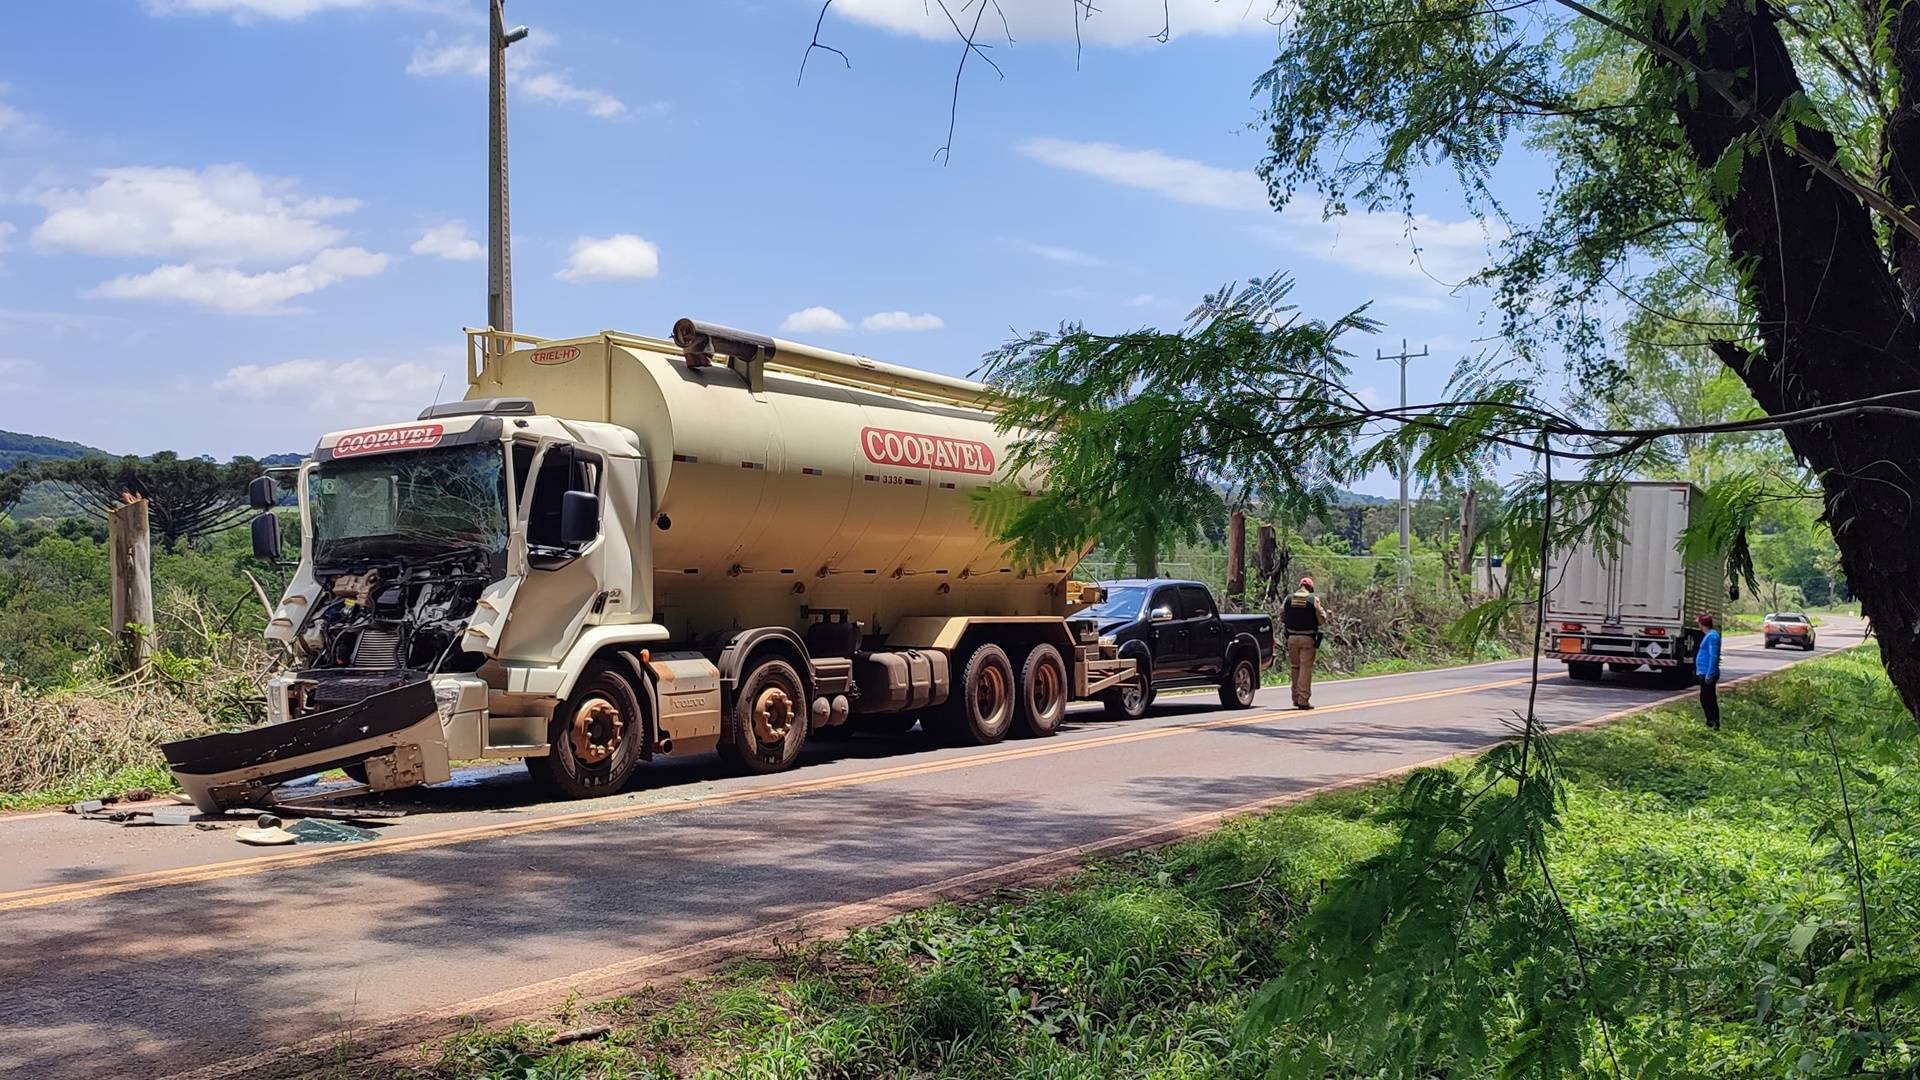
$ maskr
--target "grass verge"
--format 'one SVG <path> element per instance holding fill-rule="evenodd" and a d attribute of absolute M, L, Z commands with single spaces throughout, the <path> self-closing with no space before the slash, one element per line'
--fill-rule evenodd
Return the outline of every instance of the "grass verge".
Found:
<path fill-rule="evenodd" d="M 1260 1077 L 1313 1032 L 1244 1037 L 1239 1029 L 1248 998 L 1271 975 L 1290 924 L 1317 903 L 1327 881 L 1391 843 L 1394 784 L 1330 794 L 1172 847 L 1108 860 L 1054 888 L 1004 894 L 988 902 L 941 906 L 667 989 L 648 988 L 616 1001 L 570 1005 L 549 1023 L 474 1030 L 429 1047 L 409 1078 L 850 1077 Z M 1638 998 L 1640 1012 L 1614 1017 L 1614 1038 L 1623 1044 L 1671 1044 L 1672 1053 L 1639 1057 L 1641 1075 L 1736 1077 L 1822 1075 L 1835 1055 L 1908 1076 L 1920 1030 L 1913 1007 L 1892 1003 L 1873 1021 L 1839 1002 L 1827 976 L 1857 956 L 1861 926 L 1850 851 L 1836 848 L 1837 759 L 1853 784 L 1851 807 L 1882 964 L 1909 954 L 1920 912 L 1920 864 L 1899 825 L 1920 810 L 1910 719 L 1888 713 L 1887 684 L 1874 658 L 1862 650 L 1803 665 L 1725 695 L 1726 730 L 1710 734 L 1687 704 L 1554 739 L 1567 787 L 1563 829 L 1553 841 L 1553 870 L 1597 968 L 1626 957 L 1668 972 L 1662 992 Z M 556 1029 L 595 1022 L 612 1026 L 606 1038 L 555 1048 L 547 1041 Z M 1586 1060 L 1561 1075 L 1606 1075 L 1603 1061 Z"/>

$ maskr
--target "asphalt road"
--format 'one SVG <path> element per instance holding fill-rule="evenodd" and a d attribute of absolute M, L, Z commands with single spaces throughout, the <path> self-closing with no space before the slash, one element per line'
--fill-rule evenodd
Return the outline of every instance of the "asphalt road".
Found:
<path fill-rule="evenodd" d="M 760 779 L 726 776 L 712 757 L 654 764 L 631 793 L 587 803 L 537 804 L 518 767 L 486 771 L 409 798 L 410 815 L 371 844 L 259 849 L 237 844 L 230 830 L 118 825 L 50 813 L 0 818 L 0 1076 L 47 1078 L 243 1073 L 298 1043 L 315 1053 L 384 1030 L 394 1039 L 458 1014 L 486 1015 L 580 991 L 608 995 L 736 941 L 846 924 L 997 874 L 1036 872 L 1088 845 L 1138 842 L 1179 823 L 1489 745 L 1525 703 L 1528 664 L 1518 661 L 1320 685 L 1313 712 L 1287 710 L 1285 688 L 1264 691 L 1255 710 L 1221 711 L 1212 695 L 1164 698 L 1146 720 L 1118 724 L 1078 709 L 1057 738 L 980 748 L 932 748 L 915 736 L 811 744 L 798 770 Z M 1553 727 L 1603 718 L 1671 696 L 1641 676 L 1574 685 L 1552 664 L 1544 665 L 1539 714 Z M 1726 681 L 1779 668 L 1805 654 L 1762 650 L 1757 636 L 1728 640 Z M 1828 620 L 1820 652 L 1859 643 L 1859 620 Z"/>

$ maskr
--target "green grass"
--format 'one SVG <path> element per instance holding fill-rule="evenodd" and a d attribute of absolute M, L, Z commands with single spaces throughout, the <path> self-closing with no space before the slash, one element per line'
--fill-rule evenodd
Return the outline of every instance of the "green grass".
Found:
<path fill-rule="evenodd" d="M 119 796 L 142 788 L 157 793 L 170 793 L 179 789 L 169 771 L 163 765 L 139 764 L 123 767 L 109 773 L 88 773 L 57 785 L 25 792 L 0 792 L 0 811 L 11 812 L 66 805 L 83 800 Z"/>
<path fill-rule="evenodd" d="M 422 1077 L 1012 1077 L 1109 1078 L 1261 1077 L 1285 1053 L 1280 1042 L 1242 1036 L 1239 1023 L 1251 992 L 1272 975 L 1290 924 L 1318 901 L 1327 882 L 1390 842 L 1394 828 L 1380 816 L 1395 790 L 1388 785 L 1337 792 L 1173 846 L 1105 861 L 1055 888 L 1007 893 L 986 902 L 938 907 L 677 987 L 574 1010 L 561 1023 L 612 1022 L 616 1031 L 600 1043 L 548 1050 L 549 1025 L 475 1031 L 437 1044 Z M 1847 764 L 1881 959 L 1911 955 L 1920 916 L 1920 869 L 1904 827 L 1920 808 L 1911 719 L 1887 717 L 1888 687 L 1872 656 L 1860 651 L 1804 665 L 1724 694 L 1726 730 L 1708 733 L 1691 705 L 1677 705 L 1553 741 L 1568 786 L 1563 828 L 1551 844 L 1554 874 L 1596 966 L 1629 958 L 1667 974 L 1671 996 L 1614 1021 L 1614 1038 L 1638 1056 L 1638 1075 L 1745 1078 L 1823 1074 L 1825 1055 L 1868 1022 L 1835 1006 L 1821 971 L 1859 947 L 1858 907 L 1835 842 L 1836 771 L 1818 721 L 1832 720 L 1835 750 Z M 1895 1003 L 1881 1020 L 1906 1046 L 1879 1049 L 1873 1061 L 1906 1076 L 1920 1035 L 1914 1010 Z M 1606 1075 L 1598 1060 L 1574 1075 Z"/>

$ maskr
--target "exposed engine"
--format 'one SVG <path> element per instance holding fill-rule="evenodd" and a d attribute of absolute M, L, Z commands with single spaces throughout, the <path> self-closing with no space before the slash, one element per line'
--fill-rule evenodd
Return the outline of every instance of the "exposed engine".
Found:
<path fill-rule="evenodd" d="M 457 650 L 458 640 L 485 586 L 494 578 L 483 556 L 469 558 L 459 557 L 355 567 L 351 571 L 318 575 L 324 592 L 299 633 L 310 654 L 310 671 L 354 673 L 473 671 L 484 658 Z"/>

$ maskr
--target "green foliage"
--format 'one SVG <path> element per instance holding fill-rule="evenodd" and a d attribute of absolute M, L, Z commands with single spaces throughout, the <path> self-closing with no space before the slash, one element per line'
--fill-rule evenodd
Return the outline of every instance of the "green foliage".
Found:
<path fill-rule="evenodd" d="M 1691 704 L 1533 745 L 1514 743 L 1470 765 L 1419 772 L 1400 784 L 1334 793 L 1163 850 L 1116 858 L 1057 888 L 922 911 L 674 991 L 591 1009 L 618 1020 L 617 1032 L 596 1051 L 543 1049 L 544 1027 L 464 1040 L 511 1042 L 520 1069 L 591 1060 L 586 1075 L 613 1077 L 1206 1077 L 1616 1076 L 1676 1079 L 1911 1075 L 1920 1065 L 1919 866 L 1906 828 L 1920 805 L 1920 754 L 1885 677 L 1868 656 L 1820 661 L 1724 695 L 1726 730 L 1707 733 Z M 434 1076 L 494 1075 L 455 1057 Z"/>
<path fill-rule="evenodd" d="M 22 499 L 31 488 L 52 489 L 88 516 L 101 516 L 134 495 L 147 498 L 151 529 L 157 545 L 170 551 L 182 541 L 212 535 L 238 524 L 251 513 L 246 501 L 246 484 L 261 472 L 258 460 L 240 456 L 223 465 L 206 458 L 184 458 L 169 450 L 144 458 L 131 456 L 115 459 L 99 456 L 24 462 L 0 476 L 0 510 Z"/>
<path fill-rule="evenodd" d="M 1223 490 L 1239 487 L 1303 513 L 1324 507 L 1346 478 L 1364 474 L 1376 463 L 1365 450 L 1318 428 L 1322 423 L 1345 429 L 1358 402 L 1343 387 L 1345 353 L 1335 344 L 1342 335 L 1375 327 L 1361 309 L 1325 322 L 1305 319 L 1286 300 L 1293 285 L 1281 274 L 1222 289 L 1206 297 L 1180 332 L 1142 330 L 1116 335 L 1095 334 L 1076 324 L 1018 339 L 987 355 L 982 374 L 1001 396 L 1001 427 L 1016 432 L 1007 466 L 1017 473 L 1045 475 L 1045 487 L 1031 496 L 1011 485 L 984 493 L 975 507 L 982 522 L 1011 539 L 1016 556 L 1029 566 L 1081 553 L 1099 537 L 1120 550 L 1155 552 L 1175 539 L 1191 543 L 1202 539 L 1202 523 L 1224 517 Z"/>

